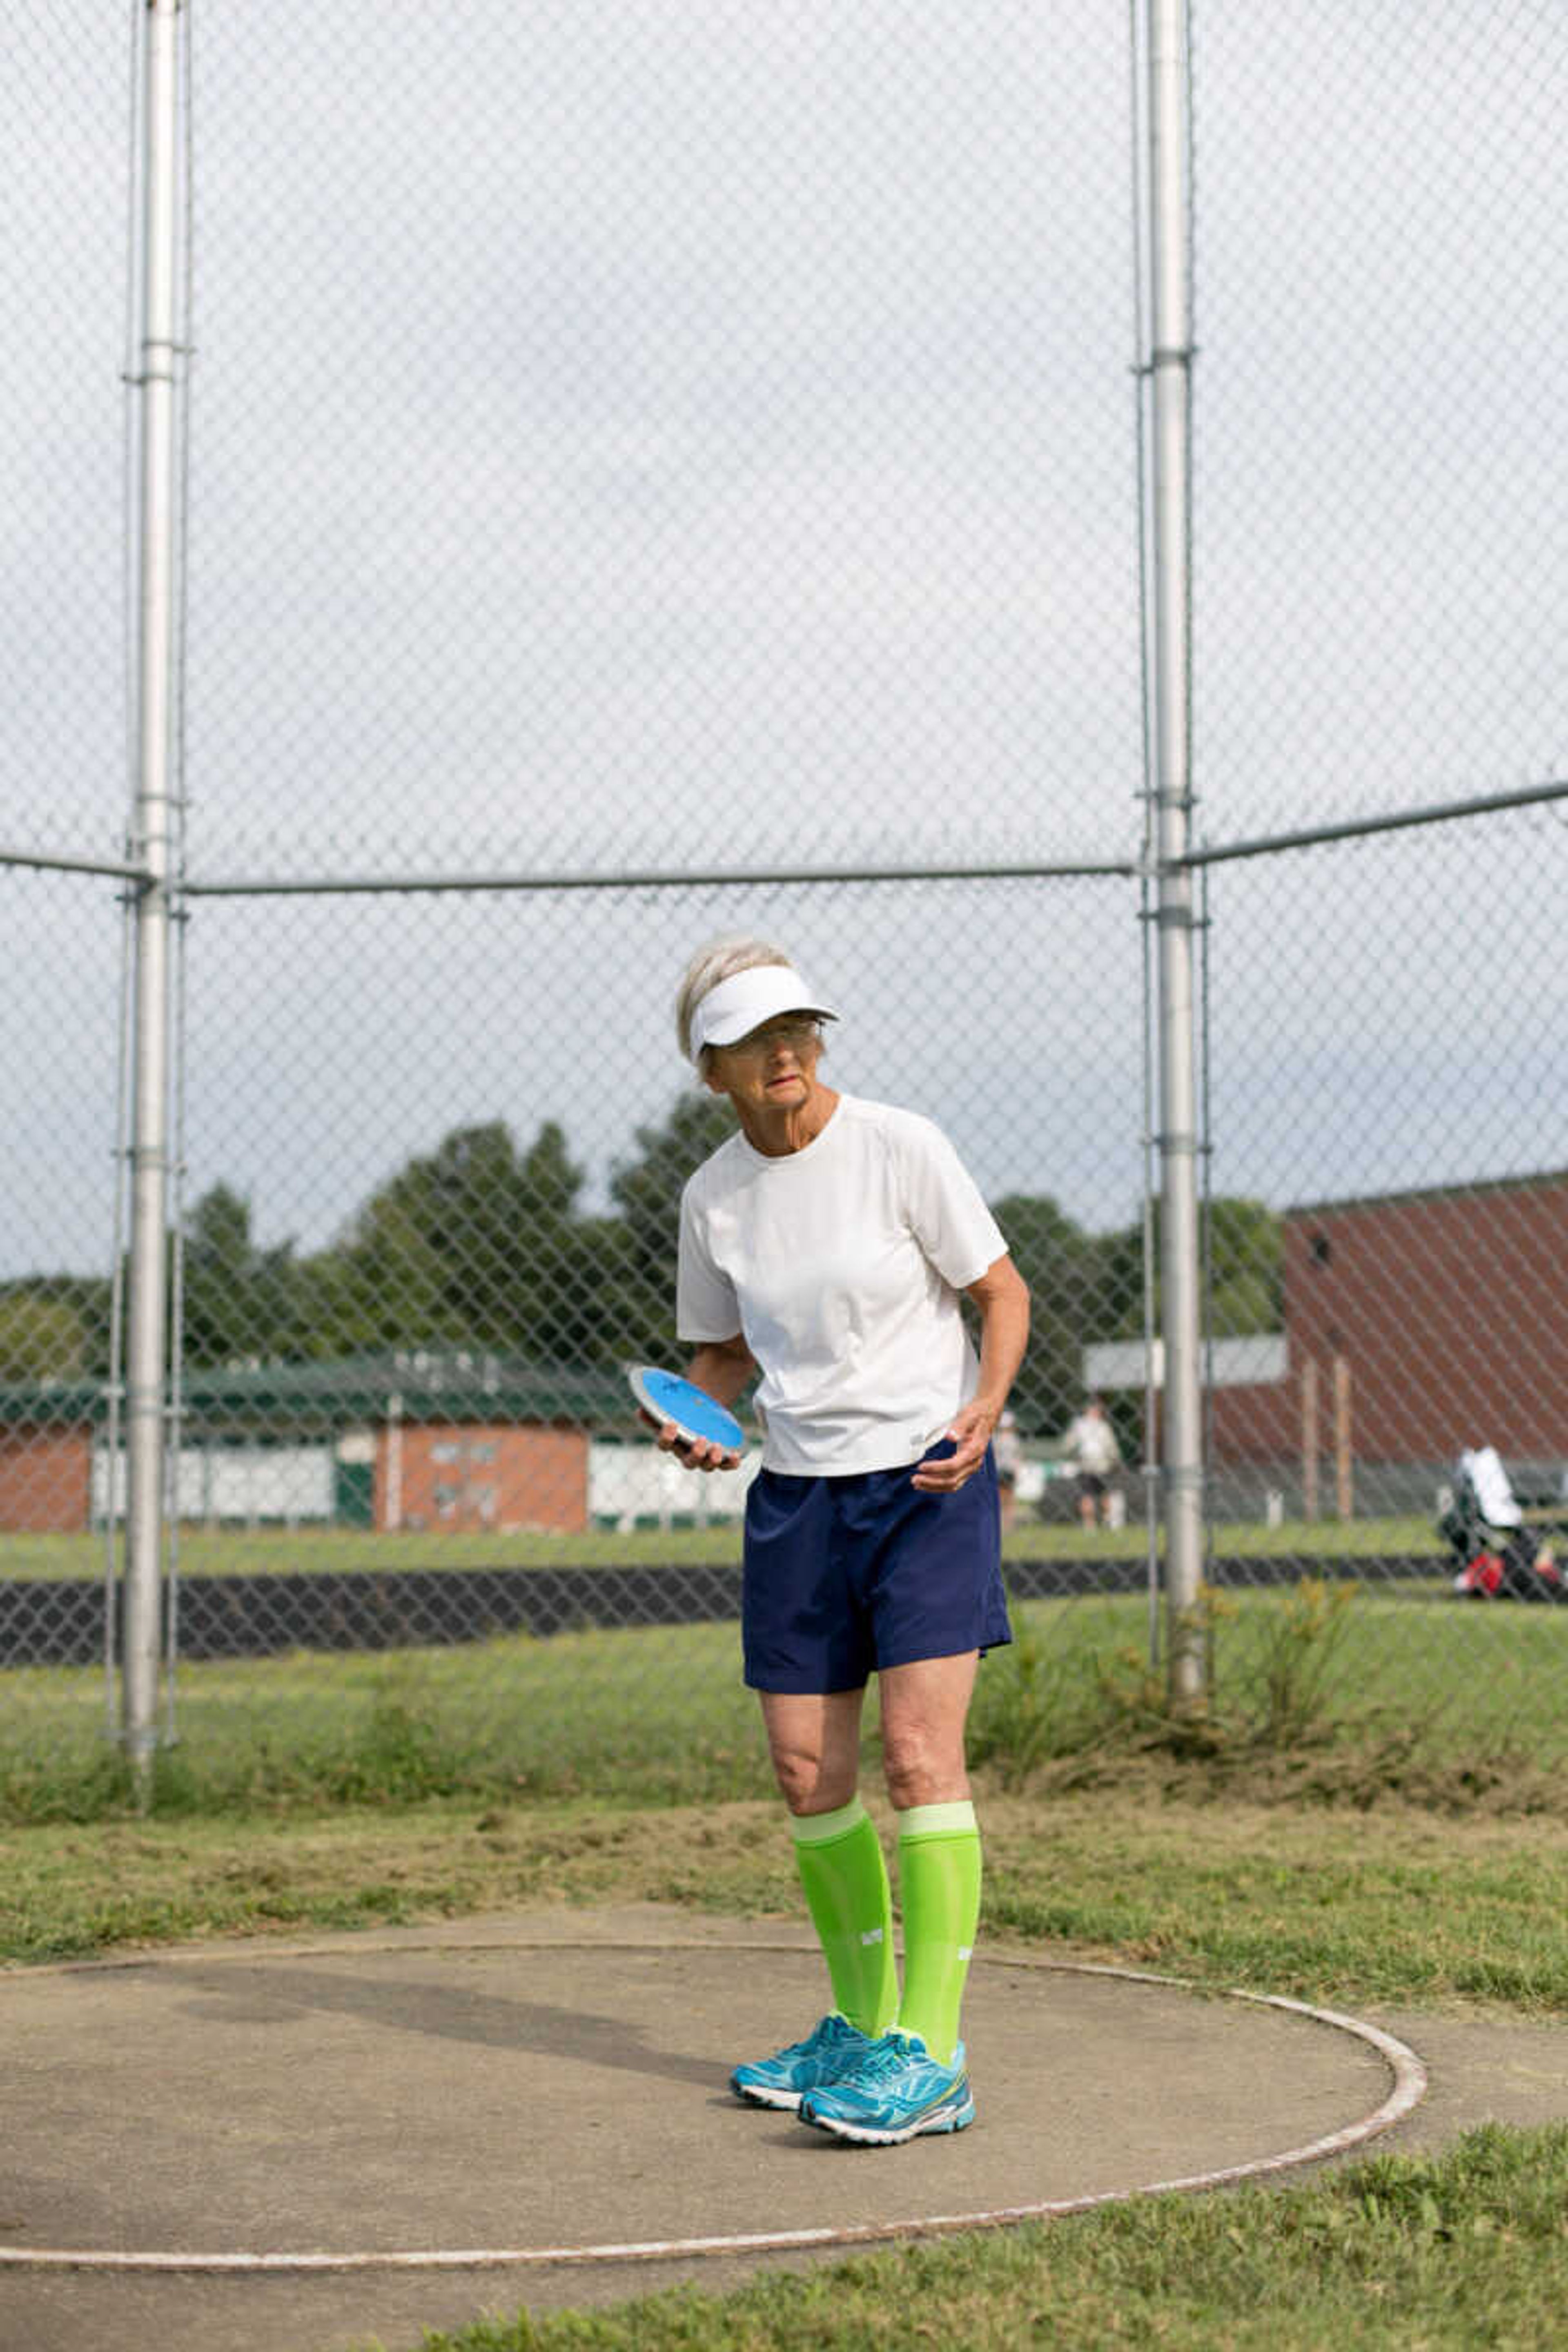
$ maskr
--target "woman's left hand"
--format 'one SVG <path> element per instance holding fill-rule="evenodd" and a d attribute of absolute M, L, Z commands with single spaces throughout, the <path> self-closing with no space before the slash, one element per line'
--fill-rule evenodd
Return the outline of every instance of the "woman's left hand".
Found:
<path fill-rule="evenodd" d="M 951 1493 L 962 1487 L 982 1465 L 1000 1412 L 974 1399 L 960 1410 L 946 1434 L 956 1449 L 952 1455 L 922 1462 L 913 1475 L 912 1484 L 922 1492 Z"/>

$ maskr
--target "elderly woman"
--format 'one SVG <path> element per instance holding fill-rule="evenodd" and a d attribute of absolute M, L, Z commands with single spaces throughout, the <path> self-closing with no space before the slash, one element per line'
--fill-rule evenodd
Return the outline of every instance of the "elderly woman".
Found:
<path fill-rule="evenodd" d="M 1001 1577 L 997 1481 L 990 1443 L 1026 1343 L 1029 1298 L 989 1211 L 946 1138 L 925 1118 L 837 1092 L 822 1082 L 823 1024 L 838 1016 L 774 946 L 731 940 L 700 952 L 688 969 L 677 1000 L 679 1042 L 709 1087 L 732 1102 L 740 1128 L 692 1176 L 681 1198 L 677 1328 L 694 1348 L 688 1376 L 731 1407 L 760 1370 L 755 1412 L 764 1430 L 763 1463 L 746 1499 L 742 1614 L 745 1681 L 757 1690 L 809 1911 L 824 1948 L 835 2005 L 806 2038 L 731 2074 L 735 2093 L 855 2141 L 884 2144 L 965 2127 L 975 2114 L 958 2025 L 978 1916 L 982 1856 L 963 1755 L 965 1721 L 980 1654 L 1010 1639 Z M 878 1673 L 885 1778 L 896 1815 L 906 1961 L 901 1996 L 893 1953 L 888 1873 L 879 1835 L 858 1793 L 861 1709 L 870 1672 Z M 739 1458 L 710 1444 L 686 1444 L 667 1423 L 659 1442 L 704 1471 L 732 1469 Z M 980 1310 L 978 1359 L 960 1312 L 963 1295 Z"/>

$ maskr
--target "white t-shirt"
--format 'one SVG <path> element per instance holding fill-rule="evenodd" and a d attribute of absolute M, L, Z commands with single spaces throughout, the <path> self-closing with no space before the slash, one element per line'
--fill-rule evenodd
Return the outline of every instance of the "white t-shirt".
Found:
<path fill-rule="evenodd" d="M 1121 1465 L 1120 1446 L 1113 1429 L 1107 1417 L 1085 1412 L 1073 1420 L 1067 1433 L 1068 1447 L 1082 1472 L 1091 1475 L 1105 1476 Z"/>
<path fill-rule="evenodd" d="M 1497 1528 L 1519 1527 L 1522 1522 L 1522 1513 L 1502 1463 L 1494 1446 L 1468 1450 L 1459 1456 L 1459 1475 L 1468 1479 L 1485 1523 Z"/>
<path fill-rule="evenodd" d="M 686 1342 L 723 1341 L 742 1334 L 763 1375 L 755 1400 L 765 1430 L 764 1465 L 795 1475 L 847 1475 L 912 1463 L 941 1436 L 977 1385 L 978 1363 L 962 1320 L 959 1294 L 1005 1253 L 1006 1244 L 976 1187 L 942 1131 L 923 1116 L 841 1095 L 826 1127 L 801 1151 L 774 1158 L 760 1153 L 738 1132 L 694 1172 L 682 1193 L 678 1273 L 678 1332 Z"/>

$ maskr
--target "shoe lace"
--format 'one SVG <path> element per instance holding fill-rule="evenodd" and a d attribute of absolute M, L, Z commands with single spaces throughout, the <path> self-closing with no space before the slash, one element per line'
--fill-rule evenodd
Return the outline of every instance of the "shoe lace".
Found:
<path fill-rule="evenodd" d="M 915 2053 L 910 2038 L 894 2029 L 873 2043 L 864 2063 L 858 2071 L 860 2079 L 882 2079 L 902 2071 Z"/>
<path fill-rule="evenodd" d="M 814 2056 L 825 2047 L 839 2041 L 853 2031 L 843 2019 L 835 2014 L 828 2014 L 819 2021 L 807 2037 L 790 2047 L 785 2054 L 789 2056 Z"/>

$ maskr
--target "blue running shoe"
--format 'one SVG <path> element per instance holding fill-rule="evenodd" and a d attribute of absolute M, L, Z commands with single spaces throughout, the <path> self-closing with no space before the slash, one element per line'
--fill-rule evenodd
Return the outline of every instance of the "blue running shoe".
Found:
<path fill-rule="evenodd" d="M 805 2092 L 835 2082 L 843 2072 L 863 2061 L 875 2045 L 866 2034 L 835 2011 L 824 2017 L 804 2041 L 785 2047 L 763 2061 L 738 2066 L 730 2076 L 731 2089 L 744 2102 L 797 2111 Z"/>
<path fill-rule="evenodd" d="M 975 2109 L 967 2076 L 964 2045 L 958 2044 L 951 2066 L 933 2061 L 921 2037 L 894 2029 L 869 2044 L 862 2063 L 822 2089 L 810 2091 L 797 2109 L 801 2120 L 855 2143 L 875 2145 L 900 2144 L 922 2135 L 957 2132 L 973 2123 Z"/>

